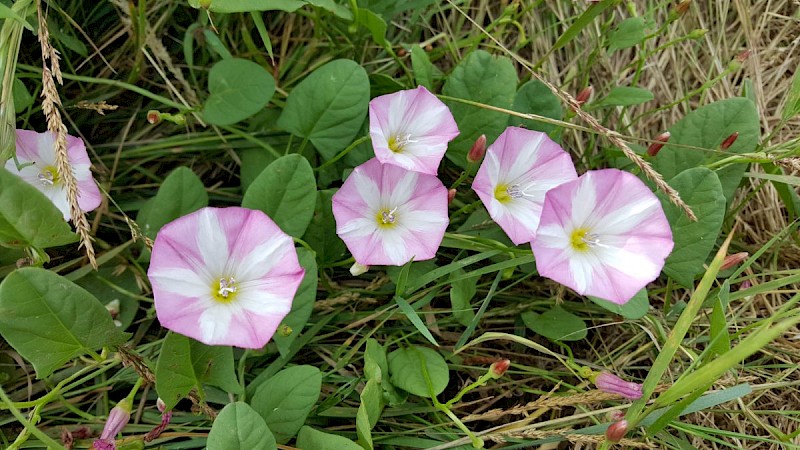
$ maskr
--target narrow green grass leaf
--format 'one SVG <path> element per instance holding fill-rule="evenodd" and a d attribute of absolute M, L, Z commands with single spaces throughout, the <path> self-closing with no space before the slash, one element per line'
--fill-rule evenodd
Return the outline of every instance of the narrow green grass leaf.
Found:
<path fill-rule="evenodd" d="M 396 303 L 401 311 L 411 322 L 416 329 L 432 344 L 438 347 L 439 345 L 424 323 L 413 308 L 403 297 L 396 295 L 394 298 Z"/>
<path fill-rule="evenodd" d="M 619 86 L 613 88 L 606 97 L 591 105 L 594 108 L 613 106 L 628 106 L 640 104 L 648 102 L 654 99 L 654 96 L 652 92 L 643 88 L 623 86 Z"/>
<path fill-rule="evenodd" d="M 787 94 L 782 113 L 782 119 L 785 121 L 790 119 L 800 113 L 800 70 L 795 70 L 791 86 Z"/>
<path fill-rule="evenodd" d="M 265 46 L 266 51 L 270 58 L 274 65 L 274 60 L 273 49 L 270 37 L 263 19 L 260 12 L 255 11 L 251 11 L 250 14 L 256 28 Z"/>
<path fill-rule="evenodd" d="M 571 24 L 552 46 L 548 53 L 549 54 L 563 47 L 574 39 L 584 28 L 588 27 L 595 18 L 608 8 L 620 2 L 617 0 L 603 0 L 603 1 L 591 4 L 576 21 Z"/>

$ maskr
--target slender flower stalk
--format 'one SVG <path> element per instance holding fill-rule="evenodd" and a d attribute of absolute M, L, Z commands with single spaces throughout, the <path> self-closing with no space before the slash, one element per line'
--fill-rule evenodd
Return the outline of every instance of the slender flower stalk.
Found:
<path fill-rule="evenodd" d="M 624 304 L 649 283 L 658 277 L 674 245 L 671 230 L 658 198 L 634 174 L 614 169 L 587 172 L 579 178 L 556 187 L 547 192 L 538 230 L 532 246 L 539 274 L 569 287 L 582 295 L 591 295 L 619 304 Z"/>
<path fill-rule="evenodd" d="M 490 215 L 516 245 L 531 241 L 535 237 L 546 192 L 552 188 L 578 177 L 569 155 L 543 133 L 516 127 L 508 127 L 488 149 L 483 162 L 477 173 L 472 186 L 487 209 Z"/>
<path fill-rule="evenodd" d="M 257 349 L 263 347 L 271 338 L 285 316 L 289 313 L 294 296 L 304 276 L 304 270 L 300 267 L 292 238 L 286 235 L 264 212 L 231 206 L 231 208 L 204 208 L 167 224 L 159 232 L 154 243 L 148 275 L 152 285 L 156 312 L 159 320 L 164 327 L 209 345 L 226 345 Z"/>
<path fill-rule="evenodd" d="M 413 258 L 416 261 L 431 259 L 435 256 L 449 222 L 447 212 L 448 191 L 437 177 L 407 170 L 395 165 L 383 164 L 374 158 L 356 167 L 333 198 L 333 211 L 339 236 L 345 243 L 359 265 L 403 265 Z"/>
<path fill-rule="evenodd" d="M 401 91 L 374 98 L 369 105 L 370 134 L 377 159 L 382 163 L 396 165 L 408 170 L 433 175 L 437 174 L 439 165 L 446 151 L 448 143 L 459 134 L 456 123 L 447 106 L 422 85 L 415 89 Z"/>
<path fill-rule="evenodd" d="M 62 212 L 64 219 L 68 221 L 72 219 L 68 188 L 58 168 L 58 158 L 55 150 L 56 142 L 56 136 L 50 132 L 39 133 L 27 130 L 16 130 L 17 141 L 16 143 L 19 168 L 14 160 L 6 161 L 5 168 L 35 187 L 51 200 L 56 207 Z M 91 164 L 83 141 L 79 138 L 68 135 L 66 139 L 69 164 L 72 168 L 78 191 L 77 198 L 81 210 L 90 211 L 101 205 L 102 196 L 92 176 L 90 168 Z"/>

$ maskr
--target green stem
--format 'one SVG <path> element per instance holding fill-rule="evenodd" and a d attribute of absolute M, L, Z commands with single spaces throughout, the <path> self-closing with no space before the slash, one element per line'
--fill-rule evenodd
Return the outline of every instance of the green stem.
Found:
<path fill-rule="evenodd" d="M 333 158 L 320 165 L 313 170 L 316 172 L 318 172 L 330 166 L 345 156 L 356 147 L 370 139 L 369 135 L 360 138 L 351 143 L 348 147 L 338 154 Z"/>
<path fill-rule="evenodd" d="M 34 420 L 29 421 L 15 406 L 13 402 L 8 397 L 0 385 L 0 401 L 6 409 L 10 410 L 11 414 L 24 426 L 24 430 L 20 434 L 15 442 L 8 447 L 8 450 L 12 450 L 19 449 L 22 444 L 27 440 L 27 435 L 31 434 L 47 445 L 49 449 L 66 450 L 63 446 L 45 434 L 35 426 L 35 421 L 38 421 L 38 414 L 35 407 Z"/>

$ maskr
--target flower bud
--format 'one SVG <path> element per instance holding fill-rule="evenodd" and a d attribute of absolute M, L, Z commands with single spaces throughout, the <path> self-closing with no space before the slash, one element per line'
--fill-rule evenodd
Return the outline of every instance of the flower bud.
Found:
<path fill-rule="evenodd" d="M 686 13 L 688 10 L 690 6 L 691 2 L 691 0 L 681 0 L 675 8 L 675 10 L 678 15 L 682 15 Z"/>
<path fill-rule="evenodd" d="M 448 204 L 452 203 L 452 202 L 456 195 L 457 191 L 457 190 L 453 188 L 448 190 Z"/>
<path fill-rule="evenodd" d="M 656 142 L 651 143 L 647 150 L 647 154 L 652 157 L 655 157 L 664 145 L 669 139 L 671 135 L 669 131 L 667 131 L 657 136 L 655 139 Z"/>
<path fill-rule="evenodd" d="M 703 37 L 707 34 L 707 30 L 705 29 L 695 29 L 690 32 L 687 36 L 688 39 L 697 40 Z"/>
<path fill-rule="evenodd" d="M 721 143 L 720 148 L 722 150 L 726 150 L 730 148 L 735 142 L 739 136 L 739 132 L 738 131 L 733 133 L 729 136 Z"/>
<path fill-rule="evenodd" d="M 483 158 L 485 154 L 486 150 L 486 137 L 483 133 L 475 142 L 472 147 L 468 153 L 467 158 L 468 162 L 473 163 L 480 162 Z"/>
<path fill-rule="evenodd" d="M 740 282 L 739 290 L 743 290 L 748 289 L 752 286 L 752 283 L 748 280 L 744 280 L 741 284 Z"/>
<path fill-rule="evenodd" d="M 575 98 L 578 104 L 581 105 L 585 104 L 591 97 L 593 93 L 593 88 L 591 85 L 586 87 L 579 92 Z"/>
<path fill-rule="evenodd" d="M 276 331 L 278 335 L 285 337 L 287 337 L 291 335 L 293 331 L 293 329 L 289 326 L 285 324 L 281 324 Z"/>
<path fill-rule="evenodd" d="M 628 427 L 628 423 L 625 419 L 617 422 L 613 423 L 607 428 L 606 433 L 606 439 L 611 442 L 619 442 L 626 435 Z"/>
<path fill-rule="evenodd" d="M 592 381 L 600 390 L 607 393 L 616 394 L 627 399 L 636 400 L 642 397 L 642 385 L 631 382 L 627 382 L 607 371 L 603 371 L 595 376 Z"/>
<path fill-rule="evenodd" d="M 164 401 L 159 397 L 158 396 L 156 404 L 158 411 L 162 413 L 165 411 L 166 407 L 166 405 Z"/>
<path fill-rule="evenodd" d="M 736 266 L 746 260 L 749 256 L 749 252 L 739 252 L 731 255 L 727 255 L 724 259 L 720 268 L 720 270 L 726 270 Z"/>
<path fill-rule="evenodd" d="M 149 110 L 147 113 L 147 119 L 148 123 L 152 124 L 156 124 L 160 122 L 161 120 L 161 115 L 159 111 L 155 110 Z"/>
<path fill-rule="evenodd" d="M 105 307 L 113 319 L 115 319 L 119 316 L 120 310 L 120 303 L 119 299 L 114 299 L 106 304 Z"/>
<path fill-rule="evenodd" d="M 93 447 L 97 450 L 115 449 L 115 438 L 127 424 L 130 419 L 130 413 L 132 409 L 132 402 L 127 398 L 120 401 L 110 412 L 99 439 L 93 441 Z"/>
<path fill-rule="evenodd" d="M 736 60 L 740 63 L 742 63 L 746 61 L 749 57 L 751 53 L 750 49 L 745 49 L 737 55 Z"/>
<path fill-rule="evenodd" d="M 501 378 L 510 366 L 510 360 L 506 359 L 503 359 L 492 364 L 489 370 L 491 375 L 493 379 L 497 379 Z"/>
<path fill-rule="evenodd" d="M 363 265 L 356 262 L 351 266 L 350 271 L 351 275 L 356 276 L 358 276 L 362 274 L 367 272 L 369 270 L 369 266 L 367 265 Z"/>

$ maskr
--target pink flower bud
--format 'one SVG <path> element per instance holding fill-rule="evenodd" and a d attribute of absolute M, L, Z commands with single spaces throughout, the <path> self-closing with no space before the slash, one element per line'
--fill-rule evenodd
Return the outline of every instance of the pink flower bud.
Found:
<path fill-rule="evenodd" d="M 628 430 L 628 423 L 625 419 L 617 422 L 613 423 L 607 428 L 606 433 L 606 439 L 611 442 L 619 442 L 624 437 Z"/>
<path fill-rule="evenodd" d="M 729 136 L 721 143 L 720 148 L 722 150 L 726 150 L 730 148 L 734 143 L 737 139 L 739 135 L 739 132 L 734 132 Z"/>
<path fill-rule="evenodd" d="M 720 268 L 720 270 L 726 270 L 736 266 L 746 260 L 749 256 L 749 252 L 739 252 L 731 255 L 727 255 L 724 259 Z"/>
<path fill-rule="evenodd" d="M 607 371 L 603 371 L 594 377 L 593 381 L 597 388 L 604 392 L 616 394 L 627 399 L 635 400 L 642 397 L 642 385 L 631 382 L 627 382 Z"/>
<path fill-rule="evenodd" d="M 166 407 L 166 405 L 164 401 L 159 397 L 158 396 L 156 404 L 158 411 L 162 413 L 165 411 Z"/>
<path fill-rule="evenodd" d="M 356 276 L 358 276 L 362 274 L 367 272 L 369 270 L 369 266 L 367 265 L 363 265 L 356 262 L 351 266 L 350 271 L 351 275 Z"/>
<path fill-rule="evenodd" d="M 448 190 L 448 204 L 452 203 L 452 202 L 456 195 L 457 191 L 457 190 L 453 188 Z"/>
<path fill-rule="evenodd" d="M 486 149 L 486 137 L 483 133 L 475 142 L 472 147 L 468 153 L 467 158 L 468 162 L 472 163 L 476 163 L 481 161 L 485 155 Z"/>
<path fill-rule="evenodd" d="M 746 61 L 749 57 L 751 53 L 751 50 L 747 49 L 745 49 L 737 55 L 736 60 L 740 63 L 742 63 Z"/>
<path fill-rule="evenodd" d="M 647 150 L 647 154 L 652 157 L 655 157 L 664 145 L 669 139 L 671 135 L 669 131 L 667 131 L 657 136 L 655 139 L 656 142 L 651 143 Z"/>
<path fill-rule="evenodd" d="M 490 371 L 492 378 L 497 379 L 501 378 L 510 366 L 510 360 L 504 359 L 493 363 L 490 367 Z"/>
<path fill-rule="evenodd" d="M 752 284 L 749 280 L 745 280 L 740 284 L 739 289 L 739 290 L 743 290 L 748 289 L 752 286 Z"/>
<path fill-rule="evenodd" d="M 587 86 L 579 92 L 575 98 L 578 104 L 582 105 L 588 101 L 591 97 L 593 93 L 593 87 L 591 86 Z"/>
<path fill-rule="evenodd" d="M 147 119 L 148 123 L 152 124 L 156 124 L 160 122 L 161 120 L 161 114 L 156 110 L 149 110 L 147 113 Z"/>
<path fill-rule="evenodd" d="M 127 424 L 130 419 L 130 413 L 132 409 L 132 402 L 126 398 L 120 401 L 110 412 L 101 434 L 100 438 L 93 442 L 93 447 L 97 450 L 112 450 L 116 448 L 115 439 L 116 435 L 120 433 Z"/>

